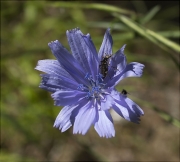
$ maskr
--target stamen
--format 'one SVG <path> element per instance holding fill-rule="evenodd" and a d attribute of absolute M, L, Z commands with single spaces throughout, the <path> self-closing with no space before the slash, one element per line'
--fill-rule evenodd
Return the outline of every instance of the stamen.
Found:
<path fill-rule="evenodd" d="M 95 92 L 99 92 L 100 94 L 101 90 L 100 92 L 101 87 L 97 86 L 99 87 L 96 86 L 92 88 L 92 91 Z"/>
<path fill-rule="evenodd" d="M 89 77 L 89 73 L 86 73 L 85 77 L 83 78 L 88 79 Z"/>
<path fill-rule="evenodd" d="M 88 72 L 87 74 L 86 72 L 85 79 L 88 79 L 91 85 L 94 86 L 95 86 L 95 81 L 93 79 L 92 74 L 91 76 Z"/>
<path fill-rule="evenodd" d="M 85 79 L 92 80 L 93 80 L 92 75 L 91 76 L 88 72 L 87 74 L 86 72 Z"/>
<path fill-rule="evenodd" d="M 99 96 L 101 99 L 101 101 L 106 101 L 106 97 L 104 95 L 100 94 Z"/>
<path fill-rule="evenodd" d="M 89 92 L 87 92 L 87 94 L 86 98 L 88 99 L 93 96 L 92 95 L 92 94 L 89 90 Z"/>
<path fill-rule="evenodd" d="M 98 79 L 99 78 L 102 82 L 103 80 L 103 75 L 99 73 L 97 76 L 97 81 Z"/>
<path fill-rule="evenodd" d="M 85 88 L 83 84 L 79 84 L 77 88 L 78 89 L 84 90 Z"/>
<path fill-rule="evenodd" d="M 99 85 L 102 85 L 103 87 L 108 83 L 103 84 L 105 83 L 99 83 Z"/>
<path fill-rule="evenodd" d="M 103 79 L 103 75 L 99 73 L 100 74 L 96 75 L 97 77 L 95 81 L 92 77 L 93 76 L 88 73 L 87 72 L 84 78 L 89 80 L 90 84 L 91 85 L 87 85 L 89 86 L 87 87 L 81 84 L 78 86 L 78 90 L 79 89 L 83 90 L 87 92 L 87 95 L 85 97 L 88 99 L 95 99 L 97 101 L 102 101 L 106 100 L 106 97 L 104 96 L 106 93 L 106 91 L 102 88 L 107 84 L 102 83 Z"/>

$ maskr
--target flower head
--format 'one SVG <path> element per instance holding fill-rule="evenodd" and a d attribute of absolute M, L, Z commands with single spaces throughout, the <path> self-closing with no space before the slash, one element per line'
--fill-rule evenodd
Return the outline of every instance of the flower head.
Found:
<path fill-rule="evenodd" d="M 119 93 L 114 87 L 123 79 L 127 77 L 141 77 L 144 65 L 136 62 L 134 62 L 127 64 L 126 58 L 124 52 L 125 45 L 113 55 L 112 52 L 112 46 L 113 42 L 110 33 L 110 29 L 107 29 L 98 54 L 89 34 L 85 35 L 77 28 L 66 32 L 68 40 L 72 53 L 71 55 L 62 45 L 58 40 L 53 41 L 48 44 L 52 52 L 57 60 L 42 60 L 38 61 L 38 65 L 34 68 L 47 74 L 41 74 L 42 79 L 40 87 L 51 92 L 56 106 L 64 106 L 55 120 L 54 127 L 59 128 L 63 132 L 70 128 L 73 124 L 73 133 L 75 134 L 79 133 L 84 135 L 93 124 L 99 136 L 109 138 L 115 136 L 115 132 L 112 118 L 109 112 L 111 108 L 115 111 L 122 117 L 132 122 L 137 123 L 140 121 L 139 117 L 144 114 L 143 110 L 138 105 L 128 98 L 125 92 Z"/>

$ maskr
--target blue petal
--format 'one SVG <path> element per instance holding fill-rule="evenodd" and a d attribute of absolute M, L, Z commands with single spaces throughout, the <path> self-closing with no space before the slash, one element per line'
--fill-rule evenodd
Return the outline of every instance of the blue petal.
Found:
<path fill-rule="evenodd" d="M 87 100 L 82 100 L 78 102 L 78 100 L 75 105 L 66 106 L 64 107 L 63 108 L 58 115 L 55 121 L 54 126 L 54 127 L 59 128 L 59 131 L 60 129 L 62 133 L 63 132 L 65 131 L 73 125 L 74 123 L 75 116 L 78 115 L 75 113 L 78 113 L 80 108 L 84 107 L 87 103 Z"/>
<path fill-rule="evenodd" d="M 94 79 L 95 79 L 98 73 L 99 66 L 98 59 L 98 55 L 95 47 L 91 39 L 90 34 L 86 34 L 88 35 L 83 35 L 83 38 L 87 46 L 87 55 L 86 53 L 89 65 L 91 68 L 91 74 L 92 74 Z"/>
<path fill-rule="evenodd" d="M 86 44 L 89 48 L 91 51 L 93 56 L 96 60 L 97 61 L 98 61 L 98 57 L 96 49 L 93 42 L 92 42 L 90 34 L 88 33 L 87 35 L 83 35 L 83 38 L 86 43 Z"/>
<path fill-rule="evenodd" d="M 97 74 L 97 68 L 96 57 L 93 56 L 98 54 L 96 53 L 92 53 L 95 52 L 93 47 L 92 49 L 92 44 L 93 43 L 89 42 L 89 38 L 87 36 L 86 42 L 83 37 L 83 36 L 86 37 L 78 28 L 66 32 L 69 44 L 71 48 L 72 53 L 74 57 L 82 66 L 86 72 L 86 73 L 93 74 L 93 76 L 94 80 Z M 91 67 L 93 66 L 91 65 L 95 66 L 95 69 Z M 90 45 L 90 47 L 88 46 L 89 45 Z M 88 45 L 87 44 L 88 43 Z"/>
<path fill-rule="evenodd" d="M 72 126 L 71 122 L 69 120 L 68 123 L 67 121 L 65 125 L 64 123 L 64 127 L 63 125 L 61 132 L 64 132 Z"/>
<path fill-rule="evenodd" d="M 112 37 L 110 33 L 110 29 L 109 27 L 106 31 L 106 32 L 104 36 L 103 42 L 102 42 L 98 55 L 99 59 L 99 63 L 105 55 L 106 54 L 112 54 L 112 48 L 113 42 Z"/>
<path fill-rule="evenodd" d="M 135 113 L 136 113 L 136 115 L 140 117 L 140 116 L 144 115 L 144 113 L 142 109 L 134 102 L 130 99 L 126 97 L 125 100 L 127 104 L 131 110 L 132 111 Z"/>
<path fill-rule="evenodd" d="M 123 74 L 121 74 L 121 79 L 120 77 L 121 80 L 127 77 L 141 77 L 143 72 L 143 68 L 146 67 L 142 64 L 137 62 L 130 62 L 132 63 L 128 64 L 124 70 Z"/>
<path fill-rule="evenodd" d="M 85 106 L 80 109 L 76 117 L 75 118 L 74 126 L 73 129 L 73 133 L 76 134 L 78 133 L 83 135 L 86 134 L 93 122 L 95 118 L 97 111 L 97 109 L 93 106 L 92 105 L 92 101 L 88 103 Z"/>
<path fill-rule="evenodd" d="M 59 128 L 59 130 L 63 129 L 64 132 L 66 128 L 67 131 L 69 125 L 69 127 L 73 124 L 70 122 L 70 118 L 72 111 L 77 107 L 75 106 L 65 106 L 60 112 L 57 117 L 54 124 L 54 127 Z"/>
<path fill-rule="evenodd" d="M 115 136 L 115 132 L 112 118 L 109 112 L 107 110 L 105 111 L 98 111 L 98 115 L 96 116 L 96 120 L 94 124 L 94 127 L 97 132 L 101 138 L 102 137 L 110 138 Z"/>
<path fill-rule="evenodd" d="M 66 78 L 62 76 L 60 77 L 62 78 L 53 75 L 47 74 L 41 74 L 42 80 L 40 86 L 42 85 L 44 86 L 57 88 L 57 90 L 60 89 L 58 90 L 63 89 L 72 89 L 77 90 L 77 88 L 79 84 L 75 81 L 68 78 Z"/>
<path fill-rule="evenodd" d="M 74 104 L 79 101 L 83 99 L 84 97 L 85 99 L 86 93 L 87 92 L 83 92 L 74 90 L 61 90 L 57 91 L 55 93 L 51 94 L 52 97 L 55 101 L 55 105 L 58 106 L 64 106 Z"/>
<path fill-rule="evenodd" d="M 139 123 L 140 120 L 139 117 L 145 114 L 144 113 L 143 111 L 138 105 L 128 98 L 120 94 L 119 100 L 113 100 L 115 101 L 113 106 L 112 107 L 119 115 L 127 120 L 135 123 Z"/>
<path fill-rule="evenodd" d="M 39 87 L 50 92 L 54 92 L 58 90 L 60 90 L 55 87 L 51 87 L 46 85 L 40 84 Z"/>
<path fill-rule="evenodd" d="M 104 100 L 101 100 L 101 110 L 106 110 L 110 109 L 114 102 L 114 99 L 109 95 L 104 95 Z"/>
<path fill-rule="evenodd" d="M 117 72 L 121 72 L 126 67 L 127 63 L 126 56 L 124 54 L 124 50 L 126 45 L 122 45 L 124 46 L 114 54 L 112 58 L 113 59 L 112 64 L 112 66 L 118 67 L 116 68 L 118 69 Z"/>
<path fill-rule="evenodd" d="M 85 84 L 88 84 L 88 81 L 84 79 L 85 74 L 86 74 L 83 69 L 77 62 L 73 57 L 61 44 L 58 40 L 55 41 L 48 44 L 51 49 L 52 52 L 58 60 L 61 65 L 62 66 L 63 66 L 66 71 L 74 78 L 77 82 Z"/>
<path fill-rule="evenodd" d="M 46 60 L 40 60 L 39 59 L 38 64 L 35 69 L 46 73 L 49 74 L 54 74 L 52 75 L 57 76 L 59 77 L 63 76 L 72 80 L 73 80 L 73 79 L 65 69 L 61 66 L 57 60 L 52 60 L 48 59 Z"/>
<path fill-rule="evenodd" d="M 117 113 L 122 117 L 127 120 L 130 121 L 131 121 L 129 112 L 128 111 L 127 107 L 121 105 L 122 103 L 117 101 L 117 103 L 116 101 L 112 107 L 116 112 Z M 136 115 L 134 120 L 135 122 L 139 119 L 135 119 L 138 117 Z"/>
<path fill-rule="evenodd" d="M 125 69 L 113 78 L 107 83 L 106 87 L 113 87 L 117 85 L 121 80 L 127 77 L 141 77 L 143 72 L 144 65 L 136 62 L 131 62 L 133 63 L 128 64 Z"/>

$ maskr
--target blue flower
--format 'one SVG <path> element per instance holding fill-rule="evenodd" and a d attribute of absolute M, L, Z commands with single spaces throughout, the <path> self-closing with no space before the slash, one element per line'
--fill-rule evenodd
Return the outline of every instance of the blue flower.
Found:
<path fill-rule="evenodd" d="M 51 92 L 56 106 L 64 106 L 55 120 L 54 127 L 59 128 L 63 132 L 70 128 L 73 124 L 73 133 L 75 134 L 79 133 L 84 135 L 93 124 L 100 137 L 110 138 L 115 136 L 115 131 L 112 118 L 109 112 L 111 108 L 115 111 L 122 117 L 127 120 L 138 124 L 140 116 L 144 114 L 143 110 L 135 103 L 127 97 L 126 93 L 119 93 L 114 87 L 123 79 L 127 77 L 141 77 L 144 65 L 137 62 L 133 62 L 128 64 L 124 52 L 125 45 L 112 56 L 112 47 L 113 43 L 109 28 L 107 30 L 98 54 L 89 34 L 85 35 L 77 28 L 66 32 L 68 40 L 72 53 L 71 55 L 58 40 L 53 41 L 48 44 L 52 52 L 57 60 L 42 60 L 38 61 L 38 64 L 35 69 L 46 73 L 41 75 L 42 79 L 40 87 Z"/>

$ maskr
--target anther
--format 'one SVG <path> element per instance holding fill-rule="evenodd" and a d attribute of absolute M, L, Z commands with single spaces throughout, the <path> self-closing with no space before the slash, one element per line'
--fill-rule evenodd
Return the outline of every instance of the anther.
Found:
<path fill-rule="evenodd" d="M 83 84 L 79 84 L 77 88 L 78 89 L 84 90 L 84 88 L 85 88 Z"/>

